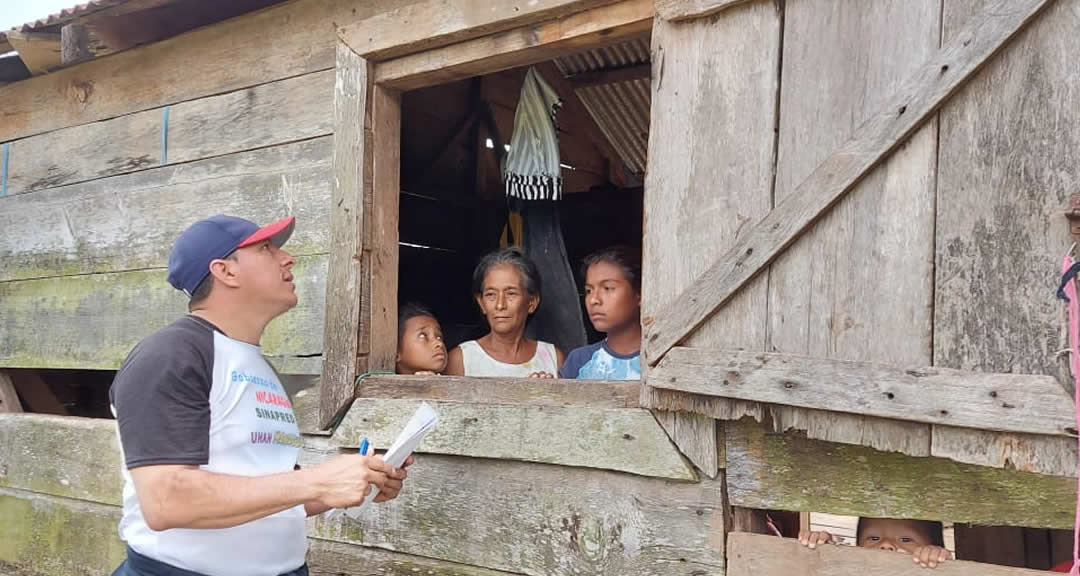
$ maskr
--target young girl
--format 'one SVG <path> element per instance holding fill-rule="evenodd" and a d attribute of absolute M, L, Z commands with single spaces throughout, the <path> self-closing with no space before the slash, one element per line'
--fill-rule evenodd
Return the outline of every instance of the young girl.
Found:
<path fill-rule="evenodd" d="M 398 345 L 396 367 L 396 373 L 403 374 L 433 375 L 444 373 L 447 363 L 447 354 L 439 322 L 430 311 L 418 305 L 409 303 L 400 308 L 398 323 Z"/>
<path fill-rule="evenodd" d="M 541 281 L 536 265 L 517 248 L 508 248 L 487 255 L 478 263 L 473 276 L 473 294 L 489 324 L 490 332 L 478 340 L 464 342 L 450 352 L 447 374 L 488 377 L 529 377 L 554 378 L 563 362 L 563 353 L 552 344 L 529 339 L 524 335 L 527 321 L 540 305 Z"/>
<path fill-rule="evenodd" d="M 911 555 L 914 562 L 924 567 L 933 568 L 949 559 L 951 555 L 944 547 L 943 528 L 941 522 L 903 519 L 859 518 L 856 530 L 856 543 L 859 547 L 898 552 Z M 830 533 L 822 531 L 802 531 L 799 536 L 800 543 L 813 549 L 819 544 L 832 543 L 836 540 Z"/>
<path fill-rule="evenodd" d="M 583 263 L 585 274 L 585 303 L 589 318 L 597 331 L 606 333 L 606 338 L 600 342 L 572 350 L 561 370 L 562 378 L 577 379 L 632 380 L 641 378 L 640 357 L 641 332 L 640 311 L 641 297 L 640 264 L 625 247 L 613 247 L 591 254 Z"/>

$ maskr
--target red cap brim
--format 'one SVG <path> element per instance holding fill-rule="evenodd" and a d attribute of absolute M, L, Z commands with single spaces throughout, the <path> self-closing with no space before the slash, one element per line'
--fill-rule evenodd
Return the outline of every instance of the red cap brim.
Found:
<path fill-rule="evenodd" d="M 279 248 L 287 242 L 293 231 L 295 223 L 295 217 L 289 217 L 284 219 L 262 227 L 240 243 L 237 248 L 248 246 L 267 240 Z"/>

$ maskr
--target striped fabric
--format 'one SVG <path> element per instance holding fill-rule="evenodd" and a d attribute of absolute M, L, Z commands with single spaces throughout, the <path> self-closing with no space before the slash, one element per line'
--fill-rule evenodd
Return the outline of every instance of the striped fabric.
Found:
<path fill-rule="evenodd" d="M 530 68 L 526 74 L 515 115 L 514 129 L 504 171 L 504 182 L 507 196 L 529 201 L 546 200 L 560 200 L 562 196 L 562 182 L 558 144 L 556 115 L 562 103 L 557 94 L 534 69 Z"/>

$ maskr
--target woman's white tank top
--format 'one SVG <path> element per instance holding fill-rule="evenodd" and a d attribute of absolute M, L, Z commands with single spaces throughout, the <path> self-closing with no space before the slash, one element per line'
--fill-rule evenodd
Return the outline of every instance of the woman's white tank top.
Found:
<path fill-rule="evenodd" d="M 535 372 L 548 372 L 558 377 L 557 354 L 555 345 L 538 340 L 535 355 L 525 363 L 517 364 L 510 364 L 499 361 L 489 355 L 475 340 L 463 342 L 460 346 L 463 357 L 465 375 L 479 377 L 526 377 Z"/>

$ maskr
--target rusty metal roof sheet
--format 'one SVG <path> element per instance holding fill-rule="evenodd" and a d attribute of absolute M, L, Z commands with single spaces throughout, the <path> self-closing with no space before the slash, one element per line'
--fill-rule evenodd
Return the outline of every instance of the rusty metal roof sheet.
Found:
<path fill-rule="evenodd" d="M 576 93 L 629 170 L 640 176 L 644 173 L 647 159 L 647 150 L 651 97 L 649 77 L 577 88 Z M 650 63 L 650 37 L 645 36 L 633 40 L 556 59 L 556 64 L 565 77 L 583 73 L 622 68 Z"/>

